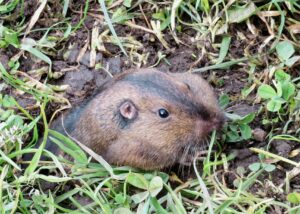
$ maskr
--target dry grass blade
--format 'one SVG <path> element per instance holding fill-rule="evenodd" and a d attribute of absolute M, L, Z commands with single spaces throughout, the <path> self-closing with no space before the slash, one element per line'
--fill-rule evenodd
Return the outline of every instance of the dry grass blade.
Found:
<path fill-rule="evenodd" d="M 261 150 L 263 149 L 254 148 L 250 148 L 250 150 L 257 153 L 266 155 L 268 157 L 276 159 L 290 164 L 294 166 L 299 167 L 300 165 L 300 163 L 298 163 L 296 162 L 283 157 L 269 152 L 267 151 Z"/>
<path fill-rule="evenodd" d="M 38 8 L 35 12 L 31 18 L 29 23 L 24 34 L 24 37 L 26 37 L 26 36 L 30 31 L 35 24 L 38 20 L 48 1 L 46 0 L 42 0 Z"/>
<path fill-rule="evenodd" d="M 174 0 L 173 5 L 172 3 L 171 15 L 171 19 L 170 17 L 171 21 L 171 28 L 174 32 L 175 30 L 176 23 L 175 25 L 176 14 L 177 10 L 180 5 L 182 1 L 183 0 Z"/>
<path fill-rule="evenodd" d="M 163 37 L 163 35 L 160 29 L 160 23 L 161 25 L 160 21 L 154 22 L 156 21 L 151 21 L 151 24 L 153 31 L 157 37 L 158 39 L 167 50 L 171 50 L 170 49 L 168 44 Z"/>
<path fill-rule="evenodd" d="M 98 38 L 99 34 L 99 27 L 97 26 L 98 22 L 95 22 L 94 25 L 92 32 L 91 40 L 91 44 L 90 59 L 90 65 L 88 65 L 92 68 L 95 67 L 96 61 L 96 48 L 101 46 L 100 45 Z"/>

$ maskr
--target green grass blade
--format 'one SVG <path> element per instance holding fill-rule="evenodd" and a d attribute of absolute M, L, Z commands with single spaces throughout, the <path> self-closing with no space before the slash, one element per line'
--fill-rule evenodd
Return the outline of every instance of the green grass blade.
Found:
<path fill-rule="evenodd" d="M 118 36 L 117 35 L 113 26 L 110 18 L 106 7 L 105 2 L 104 0 L 98 0 L 98 2 L 99 2 L 104 15 L 105 19 L 110 30 L 118 45 L 120 49 L 121 49 L 125 56 L 128 56 Z"/>
<path fill-rule="evenodd" d="M 219 56 L 219 58 L 217 60 L 216 64 L 220 64 L 225 58 L 228 52 L 231 40 L 231 37 L 229 36 L 224 36 L 222 40 L 221 45 Z"/>

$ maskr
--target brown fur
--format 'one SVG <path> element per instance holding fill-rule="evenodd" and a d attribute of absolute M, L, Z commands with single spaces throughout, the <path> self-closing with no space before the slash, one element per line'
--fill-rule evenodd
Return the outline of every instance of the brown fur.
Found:
<path fill-rule="evenodd" d="M 103 90 L 87 103 L 84 109 L 76 122 L 75 128 L 71 131 L 71 136 L 83 143 L 105 158 L 109 163 L 120 165 L 128 165 L 145 169 L 157 169 L 172 165 L 180 159 L 183 154 L 184 149 L 188 146 L 200 144 L 203 140 L 212 130 L 220 127 L 223 122 L 223 115 L 219 108 L 213 91 L 206 81 L 202 79 L 199 75 L 188 73 L 173 74 L 161 72 L 155 69 L 141 69 L 136 71 L 126 72 L 116 77 L 105 85 Z M 137 111 L 137 116 L 128 123 L 124 122 L 120 116 L 119 107 L 124 100 L 128 100 L 132 102 Z M 162 108 L 167 109 L 169 113 L 169 118 L 160 118 L 156 111 Z"/>

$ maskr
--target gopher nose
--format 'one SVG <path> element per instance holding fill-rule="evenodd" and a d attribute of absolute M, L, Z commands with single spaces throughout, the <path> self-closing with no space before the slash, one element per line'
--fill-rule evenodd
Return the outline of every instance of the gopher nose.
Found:
<path fill-rule="evenodd" d="M 208 121 L 206 125 L 209 131 L 210 132 L 214 130 L 218 130 L 222 128 L 224 124 L 226 119 L 224 113 L 219 113 L 217 114 L 212 118 Z"/>

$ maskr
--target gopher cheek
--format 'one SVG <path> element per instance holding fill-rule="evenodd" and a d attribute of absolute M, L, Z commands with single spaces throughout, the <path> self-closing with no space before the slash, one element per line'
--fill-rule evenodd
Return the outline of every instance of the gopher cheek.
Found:
<path fill-rule="evenodd" d="M 160 169 L 164 168 L 171 165 L 175 162 L 174 158 L 175 158 L 174 154 L 170 152 L 170 153 L 163 152 L 161 149 L 158 149 L 152 145 L 145 142 L 141 143 L 131 142 L 133 143 L 127 143 L 119 142 L 111 145 L 107 150 L 103 156 L 110 164 L 119 165 L 127 165 L 147 170 Z"/>

